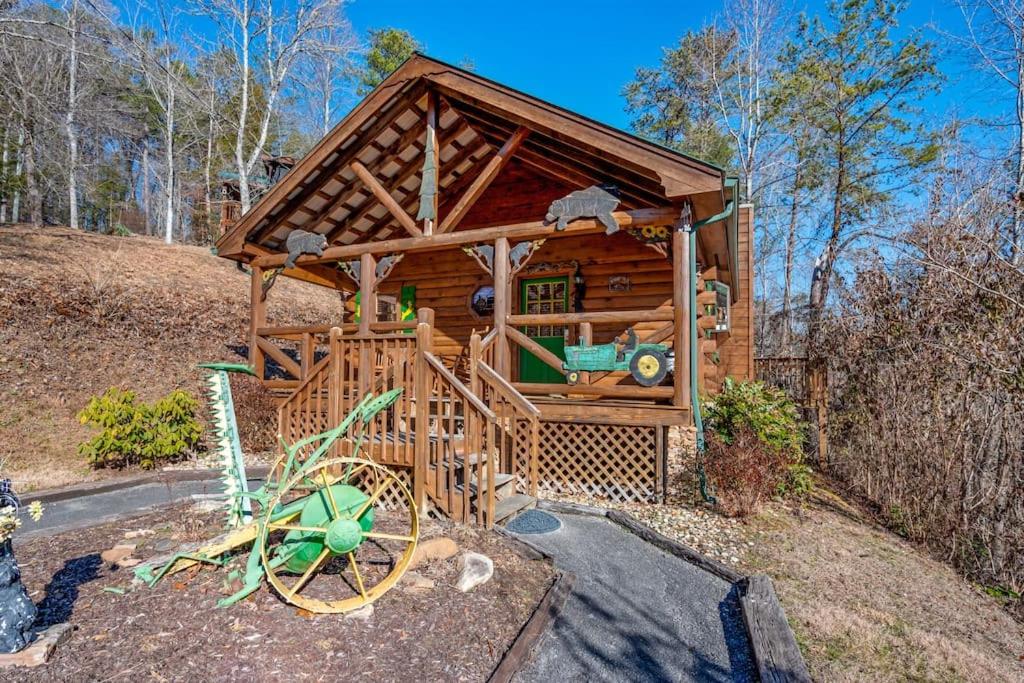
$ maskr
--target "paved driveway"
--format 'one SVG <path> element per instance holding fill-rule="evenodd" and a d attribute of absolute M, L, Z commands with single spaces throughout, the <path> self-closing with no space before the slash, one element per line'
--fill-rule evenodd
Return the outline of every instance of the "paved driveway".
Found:
<path fill-rule="evenodd" d="M 557 514 L 563 528 L 548 534 L 521 536 L 554 557 L 558 566 L 577 575 L 573 591 L 558 619 L 543 637 L 530 665 L 518 675 L 516 681 L 546 683 L 577 681 L 757 681 L 735 588 L 725 581 L 660 550 L 605 518 Z"/>

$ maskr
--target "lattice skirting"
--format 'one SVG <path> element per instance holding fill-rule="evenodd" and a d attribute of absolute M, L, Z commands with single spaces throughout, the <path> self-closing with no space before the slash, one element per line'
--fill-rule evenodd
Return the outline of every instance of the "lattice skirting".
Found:
<path fill-rule="evenodd" d="M 665 427 L 610 424 L 586 424 L 546 421 L 541 423 L 538 492 L 596 496 L 617 501 L 656 501 L 662 499 L 665 483 L 665 461 L 667 436 Z M 517 450 L 517 461 L 525 466 L 526 456 L 521 445 Z"/>
<path fill-rule="evenodd" d="M 383 493 L 379 500 L 379 507 L 386 510 L 408 510 L 407 501 L 397 488 L 392 486 Z M 364 476 L 366 470 L 353 476 L 351 483 L 361 489 L 371 496 L 376 486 L 373 475 Z M 411 493 L 412 489 L 412 468 L 387 467 Z"/>

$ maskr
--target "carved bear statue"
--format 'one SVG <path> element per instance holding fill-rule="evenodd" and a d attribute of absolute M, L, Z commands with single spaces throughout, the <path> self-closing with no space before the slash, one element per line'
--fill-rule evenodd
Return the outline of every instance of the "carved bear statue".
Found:
<path fill-rule="evenodd" d="M 547 224 L 557 220 L 556 230 L 563 231 L 569 222 L 581 218 L 597 218 L 606 228 L 606 234 L 611 235 L 619 230 L 619 226 L 612 213 L 618 206 L 619 200 L 615 195 L 599 186 L 592 186 L 583 190 L 574 191 L 565 197 L 552 202 L 545 217 Z"/>
<path fill-rule="evenodd" d="M 314 254 L 320 257 L 327 245 L 326 237 L 323 235 L 302 230 L 293 230 L 288 236 L 286 240 L 286 246 L 288 253 L 288 257 L 285 263 L 285 268 L 294 268 L 297 257 L 303 254 Z"/>

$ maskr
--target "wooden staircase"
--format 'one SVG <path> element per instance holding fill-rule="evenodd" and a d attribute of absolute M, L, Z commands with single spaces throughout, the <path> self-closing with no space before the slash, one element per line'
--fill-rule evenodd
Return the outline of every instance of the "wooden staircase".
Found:
<path fill-rule="evenodd" d="M 459 379 L 430 352 L 431 330 L 428 323 L 420 323 L 416 335 L 342 336 L 340 329 L 331 330 L 329 354 L 312 368 L 279 406 L 279 432 L 289 443 L 325 431 L 339 423 L 364 395 L 402 387 L 400 401 L 366 425 L 366 440 L 361 454 L 383 465 L 404 471 L 421 511 L 433 510 L 456 521 L 490 527 L 535 504 L 540 411 L 479 357 L 472 364 L 469 386 Z M 339 440 L 335 457 L 351 453 L 353 444 Z"/>

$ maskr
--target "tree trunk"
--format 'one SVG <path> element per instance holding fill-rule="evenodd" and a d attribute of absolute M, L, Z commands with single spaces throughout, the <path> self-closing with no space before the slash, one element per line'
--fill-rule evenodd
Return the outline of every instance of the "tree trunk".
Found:
<path fill-rule="evenodd" d="M 72 5 L 68 18 L 69 47 L 68 82 L 68 103 L 65 121 L 69 152 L 68 173 L 69 211 L 69 226 L 75 229 L 79 228 L 77 171 L 78 163 L 78 144 L 75 118 L 77 102 L 78 53 L 77 46 L 77 37 L 78 5 L 77 0 Z"/>
<path fill-rule="evenodd" d="M 8 177 L 7 173 L 9 160 L 9 128 L 5 127 L 2 143 L 0 143 L 0 181 L 4 182 L 0 189 L 0 224 L 6 223 L 8 204 L 6 186 Z"/>
<path fill-rule="evenodd" d="M 42 206 L 42 198 L 36 175 L 36 167 L 34 146 L 35 142 L 33 131 L 27 127 L 24 145 L 24 172 L 29 214 L 29 223 L 34 226 L 39 227 L 43 225 Z"/>
<path fill-rule="evenodd" d="M 235 145 L 235 158 L 238 174 L 240 201 L 240 213 L 244 214 L 249 210 L 251 203 L 249 183 L 249 172 L 245 158 L 244 141 L 248 114 L 249 92 L 249 75 L 250 69 L 248 13 L 243 15 L 241 40 L 242 50 L 241 66 L 242 70 L 241 85 L 241 93 Z"/>
<path fill-rule="evenodd" d="M 207 237 L 211 242 L 215 242 L 219 235 L 215 235 L 212 207 L 212 161 L 214 142 L 215 124 L 215 91 L 211 86 L 211 92 L 208 129 L 206 155 L 204 167 L 204 199 L 206 219 L 206 229 Z"/>
<path fill-rule="evenodd" d="M 14 224 L 20 222 L 20 206 L 21 202 L 20 179 L 23 171 L 25 134 L 23 126 L 19 126 L 19 130 L 17 143 L 15 151 L 15 168 L 14 175 L 18 183 L 13 193 L 12 202 L 12 212 L 11 219 Z"/>
<path fill-rule="evenodd" d="M 147 137 L 143 142 L 142 163 L 142 206 L 145 229 L 145 233 L 148 237 L 153 235 L 151 215 L 150 189 L 149 148 L 149 141 Z"/>
<path fill-rule="evenodd" d="M 845 189 L 845 177 L 847 171 L 845 165 L 845 150 L 840 146 L 836 155 L 836 177 L 834 189 L 831 232 L 824 248 L 815 263 L 810 289 L 807 352 L 808 358 L 815 359 L 821 355 L 821 325 L 827 303 L 833 269 L 837 256 L 837 250 L 844 220 L 843 209 L 843 193 Z"/>
<path fill-rule="evenodd" d="M 1024 215 L 1024 206 L 1022 202 L 1024 198 L 1024 157 L 1024 52 L 1018 51 L 1017 56 L 1018 68 L 1016 102 L 1016 118 L 1017 138 L 1015 142 L 1017 162 L 1016 173 L 1016 203 L 1014 201 L 1012 233 L 1010 237 L 1011 257 L 1012 264 L 1020 264 L 1024 258 Z"/>
<path fill-rule="evenodd" d="M 798 154 L 794 177 L 789 225 L 787 235 L 785 258 L 784 283 L 782 310 L 783 325 L 782 332 L 782 345 L 787 354 L 792 341 L 792 286 L 793 264 L 795 253 L 796 239 L 799 211 L 799 201 L 801 177 L 800 159 Z"/>

